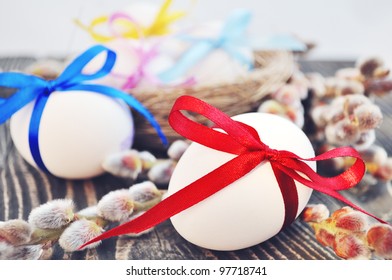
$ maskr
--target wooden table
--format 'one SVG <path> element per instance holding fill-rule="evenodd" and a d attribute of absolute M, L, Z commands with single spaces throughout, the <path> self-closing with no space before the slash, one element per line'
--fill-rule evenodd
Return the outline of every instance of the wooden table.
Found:
<path fill-rule="evenodd" d="M 164 222 L 158 226 L 151 232 L 139 237 L 119 237 L 104 240 L 102 244 L 95 249 L 72 253 L 66 253 L 56 244 L 48 258 L 53 259 L 117 259 L 192 260 L 219 259 L 225 260 L 238 259 L 252 260 L 257 259 L 270 260 L 274 259 L 307 260 L 339 259 L 331 249 L 321 246 L 316 240 L 310 226 L 298 218 L 293 224 L 274 237 L 258 245 L 246 249 L 234 251 L 216 251 L 204 249 L 187 242 L 176 232 L 169 221 Z M 108 174 L 89 180 L 64 180 L 44 173 L 32 167 L 23 160 L 16 150 L 10 137 L 8 122 L 0 127 L 0 221 L 19 218 L 27 219 L 31 209 L 50 200 L 58 198 L 69 198 L 73 199 L 78 209 L 93 205 L 104 195 L 112 190 L 129 187 L 132 182 L 128 180 L 118 178 Z M 386 115 L 382 126 L 377 132 L 377 141 L 386 148 L 388 152 L 392 154 L 392 138 L 391 123 L 392 101 L 391 97 L 385 97 L 376 100 Z M 339 68 L 353 65 L 352 61 L 334 62 L 300 61 L 303 72 L 317 71 L 325 75 L 332 75 Z M 370 211 L 387 211 L 391 201 L 390 195 L 384 192 L 378 194 L 371 200 L 354 200 Z M 18 58 L 0 58 L 0 68 L 6 71 L 23 68 L 35 60 L 27 57 Z M 332 212 L 343 205 L 336 200 L 314 191 L 309 203 L 325 203 Z M 6 90 L 0 88 L 0 96 L 7 94 Z"/>

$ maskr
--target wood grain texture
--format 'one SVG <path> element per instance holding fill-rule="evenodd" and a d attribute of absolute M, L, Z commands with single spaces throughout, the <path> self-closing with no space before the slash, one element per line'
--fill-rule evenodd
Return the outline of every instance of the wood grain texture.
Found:
<path fill-rule="evenodd" d="M 49 259 L 118 259 L 169 260 L 190 259 L 194 260 L 217 259 L 231 260 L 239 259 L 254 260 L 258 259 L 265 260 L 277 259 L 282 260 L 324 260 L 339 259 L 333 251 L 320 245 L 315 239 L 312 229 L 305 223 L 298 218 L 293 224 L 274 237 L 258 245 L 246 249 L 234 251 L 217 251 L 204 249 L 185 241 L 174 229 L 169 221 L 164 222 L 148 233 L 138 237 L 121 236 L 104 240 L 102 244 L 95 249 L 72 253 L 66 253 L 57 245 L 53 246 Z M 88 180 L 64 180 L 44 173 L 31 166 L 23 160 L 16 150 L 10 137 L 8 122 L 0 127 L 0 221 L 19 218 L 27 219 L 31 209 L 50 200 L 58 198 L 68 198 L 73 199 L 78 210 L 95 204 L 101 197 L 112 190 L 129 187 L 132 181 L 118 178 L 107 174 Z M 392 99 L 388 97 L 382 100 L 377 100 L 386 115 L 383 125 L 377 133 L 377 141 L 390 152 L 392 151 L 391 112 Z M 326 75 L 332 75 L 337 68 L 353 65 L 353 62 L 300 62 L 304 72 L 318 71 Z M 2 58 L 0 62 L 0 67 L 4 70 L 22 69 L 35 60 L 30 58 Z M 331 211 L 343 206 L 339 202 L 322 194 L 314 192 L 309 203 L 325 203 Z M 6 96 L 11 92 L 0 88 L 1 96 Z M 377 210 L 377 207 L 373 205 L 371 210 Z"/>

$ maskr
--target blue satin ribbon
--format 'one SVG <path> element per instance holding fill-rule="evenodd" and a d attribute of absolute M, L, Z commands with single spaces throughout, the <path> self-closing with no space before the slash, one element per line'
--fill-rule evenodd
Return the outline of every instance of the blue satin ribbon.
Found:
<path fill-rule="evenodd" d="M 47 101 L 53 91 L 71 91 L 76 90 L 93 92 L 122 100 L 128 105 L 146 118 L 155 129 L 164 145 L 167 145 L 167 140 L 159 125 L 153 116 L 140 102 L 130 95 L 117 89 L 102 85 L 84 82 L 95 80 L 108 74 L 113 67 L 116 59 L 116 54 L 111 50 L 101 45 L 96 45 L 87 50 L 75 59 L 63 72 L 57 79 L 49 81 L 42 79 L 38 77 L 21 73 L 0 73 L 0 86 L 18 89 L 15 93 L 7 98 L 0 99 L 0 124 L 6 122 L 13 114 L 32 101 L 36 100 L 34 106 L 29 127 L 29 140 L 30 150 L 34 160 L 41 169 L 49 173 L 41 157 L 39 146 L 39 129 L 41 117 Z M 83 68 L 94 58 L 102 52 L 106 52 L 107 56 L 104 64 L 97 72 L 90 74 L 86 74 L 82 73 Z"/>
<path fill-rule="evenodd" d="M 181 36 L 180 38 L 191 41 L 195 44 L 192 47 L 184 53 L 177 63 L 171 68 L 159 74 L 159 78 L 164 82 L 168 83 L 180 78 L 183 77 L 184 73 L 207 55 L 215 49 L 220 48 L 224 49 L 228 54 L 239 61 L 250 69 L 253 69 L 253 62 L 248 58 L 241 54 L 238 49 L 241 46 L 245 46 L 244 41 L 244 33 L 249 24 L 251 17 L 251 13 L 246 10 L 237 10 L 230 15 L 224 24 L 220 34 L 215 39 L 203 38 L 190 38 L 187 36 Z"/>

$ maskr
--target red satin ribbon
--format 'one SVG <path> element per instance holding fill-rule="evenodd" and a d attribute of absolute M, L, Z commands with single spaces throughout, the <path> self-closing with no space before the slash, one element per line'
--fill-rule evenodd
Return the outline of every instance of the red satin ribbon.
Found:
<path fill-rule="evenodd" d="M 360 208 L 341 195 L 338 191 L 348 189 L 359 183 L 366 170 L 365 164 L 356 150 L 350 147 L 342 147 L 334 149 L 313 158 L 304 159 L 288 151 L 271 149 L 261 141 L 255 129 L 243 123 L 234 120 L 216 108 L 192 96 L 181 96 L 176 101 L 169 115 L 169 123 L 176 132 L 188 139 L 213 149 L 237 155 L 236 157 L 168 197 L 139 217 L 131 221 L 118 226 L 89 241 L 80 248 L 97 241 L 111 237 L 131 233 L 138 233 L 148 229 L 187 209 L 219 191 L 247 174 L 265 160 L 270 162 L 282 194 L 285 208 L 285 217 L 282 228 L 290 224 L 295 220 L 298 208 L 298 196 L 294 180 L 313 189 L 329 195 L 370 216 L 382 223 L 386 222 Z M 356 159 L 353 165 L 342 173 L 334 177 L 325 178 L 319 175 L 303 161 L 315 161 L 331 159 L 337 157 L 352 157 Z M 196 122 L 183 115 L 182 110 L 190 111 L 204 116 L 215 124 L 215 128 L 220 128 L 224 133 Z"/>

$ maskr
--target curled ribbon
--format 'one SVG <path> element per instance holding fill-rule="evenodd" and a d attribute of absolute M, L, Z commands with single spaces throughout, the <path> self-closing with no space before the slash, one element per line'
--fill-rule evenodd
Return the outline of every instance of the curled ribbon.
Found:
<path fill-rule="evenodd" d="M 0 105 L 0 124 L 4 123 L 15 113 L 30 102 L 35 101 L 29 127 L 29 140 L 30 150 L 34 160 L 41 169 L 49 173 L 41 157 L 39 146 L 39 130 L 41 117 L 46 104 L 51 93 L 55 91 L 70 91 L 74 90 L 89 91 L 120 99 L 146 118 L 156 130 L 163 143 L 167 145 L 167 140 L 160 127 L 153 116 L 137 99 L 126 93 L 110 87 L 86 82 L 103 77 L 110 72 L 115 62 L 116 54 L 108 48 L 100 45 L 96 45 L 87 50 L 75 59 L 63 72 L 57 79 L 49 81 L 42 79 L 38 77 L 21 73 L 0 73 L 0 86 L 14 88 L 18 89 L 15 93 L 6 99 L 1 100 Z M 107 52 L 106 60 L 102 68 L 91 74 L 83 74 L 82 70 L 91 60 L 102 52 Z"/>
<path fill-rule="evenodd" d="M 152 61 L 157 57 L 159 52 L 158 50 L 159 44 L 157 44 L 149 48 L 145 48 L 142 46 L 134 46 L 136 47 L 129 46 L 130 50 L 134 52 L 138 56 L 139 61 L 134 72 L 130 75 L 124 75 L 114 72 L 111 74 L 115 77 L 119 77 L 125 80 L 125 81 L 121 87 L 122 90 L 129 90 L 137 87 L 143 79 L 147 81 L 150 85 L 162 86 L 166 87 L 170 85 L 164 83 L 159 79 L 157 75 L 153 73 L 149 70 L 149 66 Z M 195 81 L 193 77 L 191 77 L 172 85 L 185 87 L 194 85 Z"/>
<path fill-rule="evenodd" d="M 166 0 L 160 8 L 151 24 L 147 26 L 140 26 L 133 20 L 123 17 L 113 20 L 112 16 L 101 16 L 94 19 L 92 21 L 89 25 L 85 25 L 78 20 L 75 20 L 76 24 L 88 32 L 95 41 L 101 43 L 105 43 L 117 38 L 119 35 L 125 39 L 137 39 L 141 36 L 145 37 L 152 36 L 161 36 L 170 33 L 170 26 L 172 23 L 185 16 L 186 13 L 182 11 L 175 11 L 169 12 L 169 10 L 172 0 Z M 99 25 L 109 23 L 112 32 L 115 24 L 122 30 L 120 33 L 113 35 L 104 35 L 94 30 L 99 26 Z"/>
<path fill-rule="evenodd" d="M 136 87 L 144 77 L 150 84 L 154 84 L 156 85 L 160 83 L 157 77 L 148 71 L 148 66 L 153 59 L 157 56 L 158 52 L 156 46 L 154 46 L 149 49 L 146 49 L 142 47 L 130 47 L 135 53 L 139 59 L 139 61 L 134 73 L 128 76 L 115 73 L 113 73 L 113 76 L 118 76 L 124 78 L 125 80 L 124 84 L 120 87 L 124 90 L 128 90 Z"/>
<path fill-rule="evenodd" d="M 114 72 L 111 73 L 111 75 L 121 78 L 125 80 L 124 84 L 121 87 L 122 90 L 128 90 L 136 87 L 143 78 L 147 79 L 149 83 L 154 84 L 158 84 L 158 78 L 156 77 L 147 70 L 149 64 L 158 54 L 158 43 L 148 49 L 144 48 L 145 42 L 145 38 L 142 29 L 132 17 L 124 13 L 116 12 L 109 17 L 107 21 L 114 36 L 117 40 L 122 40 L 122 42 L 130 51 L 135 53 L 139 60 L 135 72 L 130 75 L 125 75 Z M 128 42 L 125 38 L 124 34 L 118 33 L 115 27 L 115 23 L 118 21 L 133 25 L 132 27 L 134 31 L 138 34 L 137 37 L 140 38 L 140 46 L 134 46 Z"/>
<path fill-rule="evenodd" d="M 216 108 L 192 96 L 181 96 L 176 101 L 169 116 L 169 123 L 180 135 L 213 149 L 237 155 L 236 157 L 163 200 L 158 204 L 137 218 L 111 229 L 82 245 L 80 249 L 91 243 L 114 236 L 131 233 L 139 233 L 152 227 L 181 212 L 209 197 L 247 174 L 265 160 L 270 162 L 284 200 L 285 216 L 282 228 L 292 223 L 295 219 L 298 208 L 298 196 L 294 180 L 299 182 L 315 190 L 319 191 L 335 198 L 383 223 L 386 222 L 360 208 L 341 195 L 339 191 L 351 188 L 360 182 L 365 172 L 365 164 L 356 150 L 350 147 L 340 147 L 312 158 L 304 159 L 289 151 L 271 149 L 261 141 L 255 129 L 243 123 L 234 120 Z M 355 161 L 351 167 L 335 177 L 326 178 L 319 175 L 303 161 L 315 161 L 331 159 L 337 157 L 353 157 Z M 188 118 L 180 111 L 185 110 L 200 114 L 214 122 L 216 128 L 222 129 L 226 134 L 198 123 Z"/>
<path fill-rule="evenodd" d="M 193 44 L 181 57 L 177 63 L 171 68 L 160 74 L 160 79 L 165 82 L 169 82 L 177 79 L 183 76 L 185 72 L 197 63 L 215 49 L 222 48 L 232 57 L 248 67 L 248 69 L 253 69 L 253 62 L 239 52 L 238 47 L 244 44 L 244 33 L 249 24 L 251 17 L 251 13 L 246 10 L 238 10 L 229 15 L 217 38 L 210 39 L 208 38 L 190 38 L 187 36 L 182 36 L 183 39 L 190 40 Z"/>

